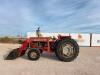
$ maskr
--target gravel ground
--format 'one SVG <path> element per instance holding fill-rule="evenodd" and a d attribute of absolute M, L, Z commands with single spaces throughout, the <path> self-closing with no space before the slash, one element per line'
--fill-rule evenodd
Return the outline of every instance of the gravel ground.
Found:
<path fill-rule="evenodd" d="M 62 62 L 58 60 L 55 56 L 55 55 L 50 56 L 52 57 L 47 56 L 47 54 L 43 54 L 39 60 L 37 61 L 32 61 L 28 60 L 26 56 L 24 56 L 14 60 L 4 60 L 5 54 L 6 56 L 9 51 L 10 53 L 10 50 L 16 48 L 20 46 L 16 44 L 0 44 L 0 75 L 100 75 L 100 47 L 80 47 L 80 51 L 79 55 L 77 59 L 71 62 Z"/>

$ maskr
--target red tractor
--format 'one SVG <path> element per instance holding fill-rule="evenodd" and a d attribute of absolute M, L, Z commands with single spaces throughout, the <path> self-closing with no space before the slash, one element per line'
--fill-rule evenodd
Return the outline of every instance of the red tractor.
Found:
<path fill-rule="evenodd" d="M 37 60 L 41 57 L 40 56 L 43 52 L 44 51 L 48 52 L 49 56 L 52 52 L 55 52 L 55 54 L 59 60 L 67 62 L 69 62 L 73 60 L 78 56 L 79 52 L 79 47 L 76 41 L 72 39 L 71 40 L 71 36 L 64 36 L 58 35 L 58 38 L 57 39 L 49 37 L 41 37 L 39 34 L 39 30 L 37 31 L 38 37 L 33 37 L 27 38 L 21 46 L 20 48 L 15 49 L 12 51 L 10 53 L 6 58 L 8 60 L 14 59 L 18 57 L 23 56 L 26 52 L 28 57 L 30 60 Z"/>

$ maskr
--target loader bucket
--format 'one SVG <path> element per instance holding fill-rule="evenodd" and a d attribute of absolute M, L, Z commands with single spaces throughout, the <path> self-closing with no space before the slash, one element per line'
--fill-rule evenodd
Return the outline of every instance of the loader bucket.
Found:
<path fill-rule="evenodd" d="M 5 59 L 6 60 L 11 60 L 16 59 L 16 58 L 24 55 L 27 49 L 27 47 L 29 43 L 29 39 L 27 38 L 24 42 L 20 47 L 20 48 L 13 49 L 8 55 Z"/>
<path fill-rule="evenodd" d="M 12 60 L 17 58 L 18 56 L 19 58 L 19 48 L 15 49 L 13 49 L 7 56 L 5 59 L 6 60 Z"/>

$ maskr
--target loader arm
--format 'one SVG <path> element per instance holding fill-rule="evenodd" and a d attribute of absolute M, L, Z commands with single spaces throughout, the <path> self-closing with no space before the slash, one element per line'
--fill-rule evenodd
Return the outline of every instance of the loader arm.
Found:
<path fill-rule="evenodd" d="M 17 56 L 21 56 L 24 55 L 27 49 L 27 47 L 29 44 L 29 38 L 27 38 L 20 47 L 19 50 L 19 55 Z"/>

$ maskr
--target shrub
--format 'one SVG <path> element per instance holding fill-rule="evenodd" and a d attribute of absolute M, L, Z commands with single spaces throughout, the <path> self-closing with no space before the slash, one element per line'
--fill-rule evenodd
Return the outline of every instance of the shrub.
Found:
<path fill-rule="evenodd" d="M 18 44 L 22 44 L 24 41 L 20 39 L 19 41 L 18 39 Z"/>
<path fill-rule="evenodd" d="M 10 38 L 6 36 L 7 37 L 4 37 L 0 38 L 0 43 L 18 43 L 18 39 L 12 38 Z"/>

